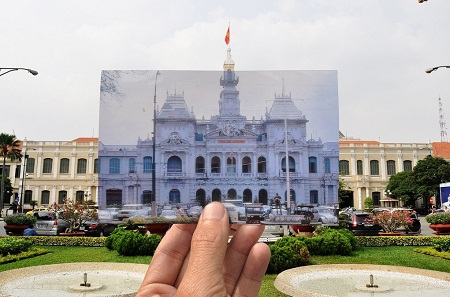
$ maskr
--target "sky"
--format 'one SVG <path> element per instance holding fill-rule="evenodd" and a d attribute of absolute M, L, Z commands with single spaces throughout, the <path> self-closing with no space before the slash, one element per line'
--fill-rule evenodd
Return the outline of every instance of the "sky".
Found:
<path fill-rule="evenodd" d="M 0 132 L 14 134 L 19 139 L 50 141 L 67 141 L 80 137 L 98 137 L 99 127 L 100 83 L 102 70 L 184 70 L 221 71 L 226 57 L 225 33 L 230 23 L 230 44 L 236 71 L 283 70 L 336 70 L 338 77 L 339 114 L 339 130 L 348 137 L 386 142 L 417 143 L 441 141 L 441 130 L 438 98 L 441 98 L 443 119 L 450 128 L 450 70 L 445 67 L 426 75 L 425 68 L 450 64 L 450 17 L 450 0 L 432 0 L 419 4 L 417 0 L 247 0 L 214 1 L 210 0 L 109 0 L 105 1 L 31 0 L 2 0 L 0 12 L 1 25 L 0 68 L 21 67 L 36 70 L 39 74 L 34 76 L 25 71 L 13 71 L 0 77 Z M 198 118 L 207 118 L 217 113 L 217 101 L 203 102 L 200 98 L 187 102 Z M 264 113 L 262 102 L 254 102 L 255 109 L 241 111 L 247 118 Z M 162 106 L 164 97 L 158 96 L 158 105 Z M 202 106 L 202 113 L 196 112 L 196 106 Z M 153 94 L 148 94 L 148 100 L 153 101 Z"/>

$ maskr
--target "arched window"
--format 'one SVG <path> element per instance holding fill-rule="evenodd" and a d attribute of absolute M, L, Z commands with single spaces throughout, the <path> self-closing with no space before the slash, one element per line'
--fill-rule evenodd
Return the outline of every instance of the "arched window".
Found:
<path fill-rule="evenodd" d="M 178 175 L 182 173 L 182 162 L 179 156 L 172 156 L 168 159 L 167 164 L 167 171 L 168 173 Z"/>
<path fill-rule="evenodd" d="M 43 204 L 47 205 L 49 204 L 50 196 L 50 191 L 46 190 L 43 190 L 41 193 L 41 205 Z"/>
<path fill-rule="evenodd" d="M 236 173 L 236 159 L 231 152 L 230 155 L 227 159 L 227 173 Z"/>
<path fill-rule="evenodd" d="M 339 163 L 339 173 L 342 175 L 350 175 L 349 165 L 349 161 L 347 160 L 340 160 Z"/>
<path fill-rule="evenodd" d="M 243 192 L 243 202 L 246 203 L 251 203 L 253 202 L 252 197 L 252 191 L 249 189 L 245 189 Z"/>
<path fill-rule="evenodd" d="M 76 191 L 76 202 L 81 202 L 79 203 L 83 202 L 84 198 L 84 193 L 85 195 L 84 191 Z"/>
<path fill-rule="evenodd" d="M 87 171 L 87 159 L 83 158 L 79 158 L 77 162 L 77 174 L 85 174 Z"/>
<path fill-rule="evenodd" d="M 35 169 L 35 159 L 33 158 L 26 158 L 26 173 L 33 174 Z"/>
<path fill-rule="evenodd" d="M 295 172 L 295 161 L 293 157 L 291 156 L 289 156 L 289 172 Z M 282 171 L 285 172 L 286 172 L 286 159 L 285 156 L 282 160 L 281 165 Z"/>
<path fill-rule="evenodd" d="M 221 171 L 220 158 L 216 156 L 213 156 L 211 160 L 211 173 L 220 173 Z"/>
<path fill-rule="evenodd" d="M 196 201 L 200 203 L 203 207 L 206 205 L 206 193 L 204 189 L 198 189 L 196 192 Z"/>
<path fill-rule="evenodd" d="M 180 191 L 176 189 L 172 189 L 169 193 L 169 200 L 170 202 L 175 204 L 180 203 Z"/>
<path fill-rule="evenodd" d="M 62 158 L 60 161 L 60 172 L 61 174 L 65 174 L 69 173 L 69 162 L 70 162 L 68 158 Z"/>
<path fill-rule="evenodd" d="M 227 195 L 227 199 L 231 199 L 232 200 L 237 198 L 237 193 L 235 189 L 229 189 Z"/>
<path fill-rule="evenodd" d="M 220 203 L 221 199 L 221 191 L 218 189 L 214 189 L 212 192 L 212 201 L 219 201 Z"/>
<path fill-rule="evenodd" d="M 371 160 L 370 163 L 370 174 L 373 175 L 379 175 L 379 162 L 376 160 Z"/>
<path fill-rule="evenodd" d="M 404 160 L 403 163 L 403 170 L 406 171 L 412 171 L 413 169 L 412 165 L 412 161 L 410 160 Z"/>
<path fill-rule="evenodd" d="M 52 169 L 53 159 L 49 158 L 45 158 L 43 164 L 43 172 L 44 174 L 48 174 L 52 173 Z"/>
<path fill-rule="evenodd" d="M 317 173 L 317 157 L 311 156 L 313 157 L 309 157 L 309 173 Z"/>
<path fill-rule="evenodd" d="M 202 156 L 198 156 L 196 159 L 195 164 L 195 172 L 199 174 L 204 173 L 205 173 L 205 160 Z"/>
<path fill-rule="evenodd" d="M 242 173 L 250 173 L 252 172 L 251 165 L 252 165 L 251 162 L 251 158 L 247 156 L 245 156 L 242 160 Z"/>
<path fill-rule="evenodd" d="M 32 191 L 30 190 L 25 190 L 24 195 L 24 204 L 29 204 L 31 202 L 32 198 Z"/>
<path fill-rule="evenodd" d="M 387 173 L 388 175 L 392 175 L 396 174 L 395 161 L 393 160 L 388 160 L 387 163 Z"/>
<path fill-rule="evenodd" d="M 65 199 L 67 198 L 67 191 L 63 190 L 61 191 L 59 191 L 58 196 L 58 204 L 63 204 Z"/>
<path fill-rule="evenodd" d="M 258 158 L 258 173 L 267 173 L 266 164 L 266 158 L 262 156 Z"/>
<path fill-rule="evenodd" d="M 112 174 L 119 174 L 120 172 L 120 159 L 116 158 L 111 158 L 109 161 L 109 173 Z"/>

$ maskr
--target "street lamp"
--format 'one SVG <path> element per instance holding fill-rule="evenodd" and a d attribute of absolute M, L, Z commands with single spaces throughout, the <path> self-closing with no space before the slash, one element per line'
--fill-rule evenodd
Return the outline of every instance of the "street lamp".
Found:
<path fill-rule="evenodd" d="M 152 206 L 151 210 L 152 212 L 152 216 L 156 216 L 157 214 L 156 197 L 156 164 L 155 160 L 156 150 L 156 97 L 157 99 L 156 92 L 156 88 L 158 75 L 160 75 L 160 71 L 156 71 L 155 77 L 154 92 L 154 102 L 153 127 L 152 148 Z"/>
<path fill-rule="evenodd" d="M 6 70 L 5 72 L 1 73 L 0 73 L 0 77 L 1 76 L 13 71 L 23 70 L 27 71 L 33 75 L 35 76 L 38 75 L 38 72 L 34 70 L 26 68 L 6 68 L 0 67 L 0 71 Z"/>
<path fill-rule="evenodd" d="M 24 152 L 24 155 L 22 169 L 22 176 L 21 189 L 19 205 L 19 212 L 23 213 L 24 195 L 25 189 L 24 191 L 26 180 L 26 165 L 28 157 L 27 153 L 28 149 L 35 150 L 37 149 L 33 148 L 26 148 Z"/>
<path fill-rule="evenodd" d="M 426 73 L 430 73 L 440 68 L 450 68 L 450 66 L 438 66 L 430 68 L 429 68 L 425 70 Z"/>

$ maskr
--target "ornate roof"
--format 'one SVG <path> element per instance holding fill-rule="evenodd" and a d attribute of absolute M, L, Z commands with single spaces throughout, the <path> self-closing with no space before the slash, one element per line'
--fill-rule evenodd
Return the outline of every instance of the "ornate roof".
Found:
<path fill-rule="evenodd" d="M 167 98 L 157 117 L 160 119 L 164 118 L 169 119 L 195 119 L 193 112 L 190 112 L 184 99 L 184 94 L 178 94 L 167 94 Z"/>

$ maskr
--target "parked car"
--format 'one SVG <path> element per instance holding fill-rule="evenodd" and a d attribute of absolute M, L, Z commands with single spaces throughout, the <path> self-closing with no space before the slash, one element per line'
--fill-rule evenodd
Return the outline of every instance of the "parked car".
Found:
<path fill-rule="evenodd" d="M 107 210 L 98 210 L 98 221 L 102 223 L 106 223 L 115 220 L 115 217 L 111 211 Z"/>
<path fill-rule="evenodd" d="M 110 211 L 111 214 L 114 220 L 117 220 L 118 218 L 118 211 L 122 209 L 114 207 L 108 207 L 110 208 L 106 208 L 106 210 Z"/>
<path fill-rule="evenodd" d="M 98 220 L 93 220 L 95 221 L 87 221 L 80 227 L 80 231 L 84 231 L 85 232 L 85 236 L 93 236 L 97 237 L 104 236 L 108 236 L 117 228 L 117 224 L 113 223 L 110 222 L 112 221 L 102 223 Z"/>
<path fill-rule="evenodd" d="M 338 224 L 338 214 L 337 210 L 333 207 L 327 206 L 319 206 L 314 209 L 318 211 L 314 213 L 315 218 L 317 215 L 317 220 L 322 223 L 325 224 Z"/>
<path fill-rule="evenodd" d="M 268 205 L 264 205 L 261 207 L 263 207 L 265 219 L 268 219 L 270 215 L 272 212 L 272 207 Z"/>
<path fill-rule="evenodd" d="M 420 220 L 417 215 L 416 211 L 412 210 L 413 209 L 399 208 L 375 208 L 372 210 L 372 214 L 376 215 L 375 214 L 386 210 L 391 211 L 402 210 L 406 210 L 410 212 L 410 218 L 412 219 L 413 223 L 411 226 L 403 227 L 398 228 L 397 231 L 400 232 L 407 234 L 420 234 L 421 232 L 421 225 Z"/>
<path fill-rule="evenodd" d="M 59 218 L 59 214 L 57 212 L 43 211 L 40 211 L 33 213 L 37 220 L 34 228 L 39 235 L 58 235 L 61 233 L 65 233 L 66 229 L 70 227 L 69 223 Z"/>
<path fill-rule="evenodd" d="M 175 210 L 171 209 L 163 209 L 160 216 L 168 219 L 173 219 L 177 218 L 177 212 Z"/>
<path fill-rule="evenodd" d="M 246 223 L 249 224 L 253 223 L 254 224 L 259 224 L 262 220 L 263 222 L 265 217 L 264 213 L 264 210 L 261 204 L 246 204 L 245 207 Z"/>
<path fill-rule="evenodd" d="M 237 206 L 238 216 L 238 220 L 240 221 L 244 221 L 246 220 L 246 216 L 245 207 L 241 206 Z"/>
<path fill-rule="evenodd" d="M 200 217 L 202 210 L 203 210 L 202 206 L 194 206 L 190 208 L 186 211 L 187 215 L 187 216 L 192 217 Z"/>
<path fill-rule="evenodd" d="M 125 204 L 122 209 L 118 211 L 118 215 L 117 216 L 119 220 L 121 220 L 129 218 L 132 216 L 149 216 L 151 213 L 151 209 L 147 207 L 146 207 L 142 204 Z"/>
<path fill-rule="evenodd" d="M 26 211 L 26 215 L 35 215 L 33 214 L 39 211 L 44 211 L 48 210 L 48 207 L 40 207 L 36 208 L 27 212 Z"/>
<path fill-rule="evenodd" d="M 355 210 L 351 212 L 345 212 L 341 214 L 345 216 L 344 217 L 345 227 L 356 235 L 366 235 L 371 236 L 378 235 L 378 232 L 382 231 L 381 226 L 374 224 L 371 218 L 371 214 L 367 212 Z"/>

